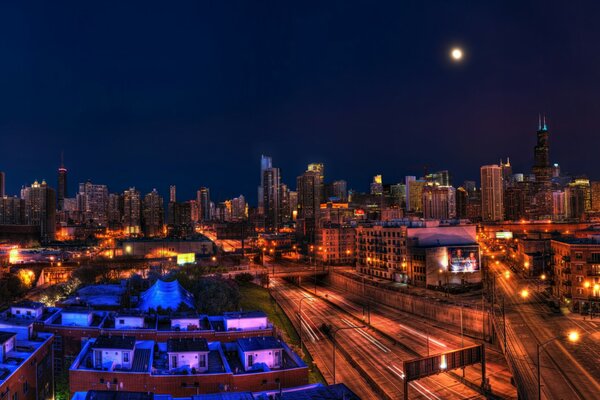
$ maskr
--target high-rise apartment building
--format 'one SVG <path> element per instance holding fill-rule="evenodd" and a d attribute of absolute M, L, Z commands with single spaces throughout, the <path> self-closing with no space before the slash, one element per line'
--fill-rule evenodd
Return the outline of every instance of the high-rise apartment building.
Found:
<path fill-rule="evenodd" d="M 426 219 L 439 219 L 444 220 L 456 218 L 456 189 L 451 186 L 431 186 L 429 185 L 424 187 L 422 195 L 423 211 L 423 217 Z"/>
<path fill-rule="evenodd" d="M 122 225 L 123 211 L 123 199 L 121 195 L 114 193 L 108 195 L 107 217 L 108 221 L 108 226 L 112 229 L 121 229 Z"/>
<path fill-rule="evenodd" d="M 56 192 L 51 188 L 43 180 L 41 184 L 36 181 L 30 186 L 22 188 L 21 193 L 21 197 L 24 201 L 24 220 L 25 224 L 39 226 L 40 228 L 40 237 L 43 242 L 54 241 L 56 226 Z"/>
<path fill-rule="evenodd" d="M 81 220 L 86 224 L 97 226 L 107 226 L 108 218 L 107 214 L 108 198 L 108 189 L 106 185 L 92 184 L 89 180 L 88 182 L 79 184 L 79 191 L 77 195 L 78 208 L 81 215 Z"/>
<path fill-rule="evenodd" d="M 282 207 L 281 184 L 280 169 L 274 167 L 266 169 L 263 173 L 263 191 L 263 214 L 265 218 L 265 229 L 271 231 L 276 231 L 281 227 Z"/>
<path fill-rule="evenodd" d="M 590 183 L 587 178 L 577 178 L 570 182 L 565 189 L 565 194 L 566 214 L 569 219 L 581 219 L 583 215 L 591 210 L 591 194 Z"/>
<path fill-rule="evenodd" d="M 144 196 L 142 216 L 142 229 L 145 237 L 150 237 L 161 236 L 163 232 L 164 207 L 163 203 L 163 199 L 159 194 L 155 188 L 152 191 Z"/>
<path fill-rule="evenodd" d="M 337 180 L 332 183 L 332 191 L 333 196 L 337 198 L 342 202 L 346 202 L 348 197 L 347 188 L 347 182 L 344 180 Z"/>
<path fill-rule="evenodd" d="M 141 199 L 140 192 L 133 187 L 123 192 L 123 227 L 126 234 L 131 235 L 138 235 L 141 231 Z"/>
<path fill-rule="evenodd" d="M 24 224 L 24 211 L 25 205 L 24 200 L 17 197 L 12 197 L 4 196 L 0 198 L 0 225 L 19 225 Z"/>
<path fill-rule="evenodd" d="M 498 165 L 487 165 L 481 167 L 480 171 L 481 177 L 481 190 L 482 218 L 484 222 L 502 221 L 504 217 L 503 196 L 503 190 L 502 167 Z"/>
<path fill-rule="evenodd" d="M 210 192 L 209 188 L 205 187 L 201 187 L 197 192 L 197 200 L 199 212 L 199 219 L 202 221 L 211 221 L 211 207 Z"/>
<path fill-rule="evenodd" d="M 318 222 L 321 199 L 321 189 L 322 185 L 321 178 L 321 174 L 317 171 L 312 171 L 308 170 L 297 178 L 298 206 L 298 223 L 297 227 L 300 235 L 307 239 L 309 242 L 314 243 L 315 237 L 315 230 L 318 226 Z"/>

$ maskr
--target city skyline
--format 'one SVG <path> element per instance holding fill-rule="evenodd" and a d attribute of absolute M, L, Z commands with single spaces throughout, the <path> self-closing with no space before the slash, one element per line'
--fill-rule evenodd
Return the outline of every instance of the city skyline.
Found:
<path fill-rule="evenodd" d="M 25 5 L 2 6 L 3 37 L 15 38 L 2 48 L 6 61 L 0 68 L 5 95 L 0 108 L 3 142 L 0 169 L 12 172 L 6 186 L 9 194 L 36 178 L 53 181 L 61 150 L 74 182 L 92 179 L 122 190 L 133 184 L 148 191 L 155 187 L 163 192 L 168 185 L 193 181 L 211 188 L 217 199 L 243 193 L 253 198 L 256 158 L 265 153 L 277 160 L 284 180 L 290 182 L 309 162 L 325 162 L 331 179 L 345 179 L 358 189 L 378 172 L 392 182 L 407 174 L 418 175 L 427 163 L 432 170 L 449 168 L 458 181 L 476 178 L 478 167 L 509 156 L 519 171 L 530 165 L 530 149 L 538 113 L 545 113 L 550 123 L 553 161 L 558 159 L 564 170 L 593 176 L 600 167 L 592 152 L 578 151 L 582 141 L 591 149 L 599 145 L 595 129 L 598 58 L 589 54 L 598 38 L 592 13 L 543 2 L 522 4 L 440 4 L 433 13 L 424 5 L 369 8 L 350 3 L 323 6 L 318 13 L 285 5 L 244 7 L 187 3 L 166 10 L 150 1 L 141 15 L 136 6 L 124 5 L 117 13 L 77 3 L 66 14 L 51 7 L 35 10 Z M 461 63 L 449 61 L 449 50 L 459 44 L 465 51 Z"/>
<path fill-rule="evenodd" d="M 23 184 L 13 194 L 6 188 L 6 195 L 10 196 L 17 195 L 22 188 L 36 182 L 45 181 L 49 186 L 58 190 L 65 172 L 68 176 L 69 187 L 73 188 L 82 183 L 89 182 L 106 185 L 111 193 L 122 193 L 133 186 L 145 194 L 156 190 L 161 194 L 170 192 L 176 186 L 179 201 L 196 200 L 197 191 L 208 186 L 201 184 L 196 187 L 189 182 L 179 185 L 172 183 L 168 184 L 168 189 L 151 184 L 147 187 L 141 187 L 132 182 L 128 183 L 122 188 L 115 189 L 111 182 L 101 182 L 91 178 L 83 180 L 74 180 L 72 171 L 77 170 L 64 164 L 64 153 L 61 153 L 61 159 L 60 164 L 55 173 L 55 179 L 37 178 Z M 372 180 L 374 176 L 383 176 L 384 184 L 396 184 L 405 183 L 405 179 L 413 173 L 417 178 L 421 178 L 430 173 L 440 170 L 448 171 L 451 185 L 456 188 L 463 186 L 464 181 L 475 181 L 481 188 L 481 180 L 479 174 L 479 167 L 469 176 L 464 179 L 458 179 L 451 168 L 446 165 L 439 168 L 433 168 L 425 162 L 420 172 L 410 171 L 402 175 L 402 172 L 392 175 L 384 173 L 376 167 L 372 168 L 373 173 L 368 177 Z M 525 162 L 524 169 L 514 168 L 515 165 L 523 165 L 522 160 L 517 160 L 517 164 L 508 155 L 495 161 L 491 160 L 486 164 L 494 164 L 499 160 L 501 165 L 503 159 L 508 160 L 512 172 L 526 175 L 535 175 L 533 164 L 536 162 L 535 157 L 531 157 L 530 163 Z M 357 185 L 349 181 L 344 177 L 331 177 L 326 173 L 324 181 L 331 182 L 342 180 L 348 182 L 348 189 L 358 193 L 368 193 L 370 180 Z M 256 201 L 252 189 L 248 193 L 238 192 L 234 189 L 229 188 L 227 193 L 234 193 L 226 196 L 213 196 L 212 199 L 216 201 L 223 201 L 241 195 L 249 199 L 250 206 L 261 207 Z M 304 167 L 297 172 L 279 172 L 281 184 L 286 184 L 292 190 L 296 189 L 294 185 L 296 178 L 304 172 Z M 537 132 L 543 131 L 548 133 L 551 148 L 553 135 L 545 115 L 539 114 Z M 563 170 L 563 175 L 577 177 L 584 176 L 591 179 L 590 174 L 584 172 L 575 174 Z M 256 178 L 256 174 L 259 170 L 262 176 L 261 162 L 258 158 L 255 173 L 255 180 L 260 187 L 262 177 Z M 76 193 L 76 189 L 67 190 L 64 197 L 72 197 Z M 7 187 L 10 187 L 10 174 L 4 171 L 4 182 L 9 181 Z M 549 164 L 558 164 L 562 169 L 562 164 L 553 159 L 550 152 Z M 391 180 L 386 177 L 399 175 L 398 180 Z M 320 162 L 327 167 L 327 171 L 336 167 Z M 274 158 L 263 154 L 259 157 Z M 309 166 L 317 160 L 304 164 Z M 280 160 L 276 160 L 274 164 L 279 164 Z"/>

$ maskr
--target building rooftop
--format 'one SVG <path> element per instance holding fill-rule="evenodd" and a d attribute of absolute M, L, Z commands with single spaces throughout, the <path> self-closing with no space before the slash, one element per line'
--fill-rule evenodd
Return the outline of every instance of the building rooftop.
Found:
<path fill-rule="evenodd" d="M 114 349 L 133 350 L 135 346 L 135 337 L 131 336 L 99 336 L 93 344 L 91 348 L 106 349 Z"/>
<path fill-rule="evenodd" d="M 0 344 L 2 344 L 6 342 L 16 335 L 17 334 L 13 332 L 1 331 L 0 332 Z"/>
<path fill-rule="evenodd" d="M 562 238 L 557 238 L 552 240 L 556 241 L 569 244 L 586 245 L 600 245 L 600 241 L 599 241 L 595 238 L 585 238 L 565 237 L 560 237 Z"/>
<path fill-rule="evenodd" d="M 243 352 L 260 350 L 273 349 L 278 349 L 283 348 L 282 343 L 274 337 L 270 336 L 266 336 L 264 337 L 255 337 L 238 339 L 237 343 L 239 347 Z"/>
<path fill-rule="evenodd" d="M 252 318 L 262 318 L 262 317 L 266 318 L 268 316 L 262 311 L 242 311 L 238 312 L 227 312 L 223 313 L 223 318 L 226 319 L 231 319 Z"/>
<path fill-rule="evenodd" d="M 4 359 L 0 363 L 0 385 L 5 380 L 7 380 L 17 369 L 31 358 L 33 354 L 45 344 L 54 335 L 47 333 L 39 332 L 36 338 L 27 340 L 16 340 L 14 349 L 6 353 Z"/>
<path fill-rule="evenodd" d="M 206 339 L 202 338 L 180 338 L 178 339 L 168 339 L 167 344 L 167 352 L 208 352 L 209 350 L 208 343 Z"/>
<path fill-rule="evenodd" d="M 13 304 L 12 303 L 12 307 L 25 308 L 37 309 L 45 307 L 43 303 L 42 303 L 29 300 L 22 300 L 18 302 Z"/>

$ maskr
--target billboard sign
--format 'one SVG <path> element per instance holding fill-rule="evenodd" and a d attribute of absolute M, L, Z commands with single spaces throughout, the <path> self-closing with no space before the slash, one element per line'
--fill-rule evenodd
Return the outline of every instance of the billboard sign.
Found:
<path fill-rule="evenodd" d="M 448 267 L 449 271 L 455 273 L 476 272 L 480 270 L 480 266 L 479 247 L 475 245 L 473 246 L 462 246 L 448 247 Z"/>
<path fill-rule="evenodd" d="M 405 376 L 405 380 L 408 382 L 455 369 L 462 368 L 474 364 L 484 362 L 484 349 L 482 344 L 474 346 L 448 352 L 427 357 L 404 361 L 403 369 Z"/>
<path fill-rule="evenodd" d="M 500 232 L 496 232 L 495 235 L 496 239 L 512 239 L 513 237 L 513 233 L 509 231 L 498 231 Z"/>
<path fill-rule="evenodd" d="M 181 253 L 177 255 L 177 265 L 184 265 L 190 263 L 194 263 L 195 261 L 195 253 Z"/>

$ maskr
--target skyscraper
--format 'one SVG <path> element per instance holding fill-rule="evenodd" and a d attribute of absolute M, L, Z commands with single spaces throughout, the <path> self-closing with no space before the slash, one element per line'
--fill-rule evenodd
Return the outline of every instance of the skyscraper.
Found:
<path fill-rule="evenodd" d="M 262 155 L 261 154 L 260 173 L 260 185 L 257 190 L 258 194 L 258 211 L 259 215 L 264 215 L 264 203 L 263 205 L 264 198 L 264 194 L 263 190 L 264 186 L 264 171 L 268 169 L 272 168 L 272 158 L 268 156 Z"/>
<path fill-rule="evenodd" d="M 412 179 L 413 177 L 406 177 L 411 179 L 407 179 L 406 191 L 407 195 L 406 201 L 407 207 L 407 211 L 415 213 L 421 213 L 423 210 L 423 199 L 422 195 L 426 182 L 420 179 L 418 180 Z"/>
<path fill-rule="evenodd" d="M 272 231 L 277 232 L 281 225 L 282 207 L 281 184 L 280 169 L 271 167 L 263 171 L 263 187 L 262 191 L 263 195 L 263 214 L 265 218 L 265 229 Z"/>
<path fill-rule="evenodd" d="M 150 193 L 146 194 L 143 201 L 142 222 L 142 229 L 145 237 L 161 236 L 163 232 L 163 226 L 164 210 L 163 199 L 159 194 L 155 188 Z"/>
<path fill-rule="evenodd" d="M 197 192 L 197 201 L 199 209 L 199 217 L 201 221 L 207 221 L 211 220 L 211 207 L 210 192 L 209 188 L 205 187 L 201 187 Z"/>
<path fill-rule="evenodd" d="M 481 190 L 482 218 L 484 222 L 499 221 L 503 221 L 503 190 L 502 167 L 498 165 L 487 165 L 481 167 L 480 171 L 481 177 Z"/>
<path fill-rule="evenodd" d="M 123 227 L 127 235 L 136 235 L 140 233 L 141 229 L 141 199 L 140 192 L 133 187 L 123 192 Z"/>
<path fill-rule="evenodd" d="M 77 202 L 82 221 L 86 224 L 91 224 L 97 226 L 107 226 L 108 220 L 107 210 L 108 204 L 108 189 L 106 185 L 102 185 L 94 184 L 89 181 L 88 182 L 79 184 L 79 191 L 77 195 Z"/>
<path fill-rule="evenodd" d="M 170 185 L 170 193 L 169 202 L 173 203 L 176 202 L 176 185 Z"/>
<path fill-rule="evenodd" d="M 536 181 L 541 183 L 550 181 L 552 176 L 552 168 L 550 163 L 548 133 L 545 116 L 544 115 L 543 120 L 540 118 L 538 126 L 537 137 L 537 142 L 534 148 L 534 162 L 532 170 L 535 176 Z"/>
<path fill-rule="evenodd" d="M 321 199 L 321 189 L 322 185 L 320 172 L 307 170 L 303 175 L 297 177 L 298 207 L 298 223 L 297 227 L 300 235 L 305 237 L 310 242 L 314 242 L 315 238 L 315 231 L 318 226 L 318 222 Z"/>
<path fill-rule="evenodd" d="M 370 185 L 370 193 L 373 195 L 382 195 L 383 193 L 383 189 L 382 176 L 383 175 L 379 174 L 373 177 L 373 181 Z"/>
<path fill-rule="evenodd" d="M 454 187 L 450 186 L 432 186 L 428 185 L 423 188 L 423 217 L 426 219 L 441 219 L 443 220 L 456 218 L 456 191 Z"/>
<path fill-rule="evenodd" d="M 61 152 L 61 164 L 58 170 L 58 175 L 57 198 L 57 208 L 62 211 L 64 208 L 64 199 L 68 197 L 67 180 L 67 170 L 64 165 L 64 158 Z"/>
<path fill-rule="evenodd" d="M 333 192 L 333 196 L 338 198 L 341 202 L 346 202 L 348 197 L 347 192 L 347 182 L 344 180 L 338 180 L 333 182 L 332 186 Z"/>
<path fill-rule="evenodd" d="M 40 226 L 40 237 L 43 242 L 54 241 L 56 226 L 56 192 L 51 188 L 43 180 L 41 184 L 36 181 L 29 187 L 24 187 L 21 191 L 21 197 L 24 201 L 24 217 L 26 224 Z"/>

